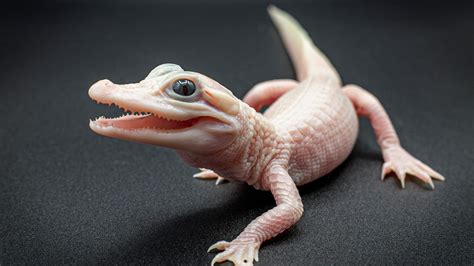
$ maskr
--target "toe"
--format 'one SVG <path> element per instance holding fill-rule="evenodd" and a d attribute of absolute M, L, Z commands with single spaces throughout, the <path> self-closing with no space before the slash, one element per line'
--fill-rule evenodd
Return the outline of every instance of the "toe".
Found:
<path fill-rule="evenodd" d="M 443 181 L 446 179 L 441 174 L 434 170 L 430 167 L 420 162 L 419 164 L 419 168 L 420 167 L 424 170 L 433 178 L 437 180 Z"/>
<path fill-rule="evenodd" d="M 409 174 L 415 177 L 416 177 L 426 183 L 430 185 L 431 189 L 434 189 L 434 185 L 432 180 L 428 174 L 424 171 L 422 169 L 416 168 L 410 171 L 409 170 Z"/>
<path fill-rule="evenodd" d="M 244 249 L 237 249 L 235 253 L 234 253 L 232 257 L 232 261 L 234 264 L 235 265 L 240 265 L 240 261 L 241 263 L 244 259 Z"/>

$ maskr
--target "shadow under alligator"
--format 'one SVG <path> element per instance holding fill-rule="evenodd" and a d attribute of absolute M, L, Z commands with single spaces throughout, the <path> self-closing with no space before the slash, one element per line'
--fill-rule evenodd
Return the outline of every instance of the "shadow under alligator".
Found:
<path fill-rule="evenodd" d="M 158 224 L 150 224 L 136 235 L 135 239 L 128 239 L 115 250 L 98 261 L 101 264 L 146 264 L 169 265 L 208 265 L 216 254 L 205 255 L 208 247 L 218 241 L 223 240 L 230 241 L 240 233 L 251 220 L 275 206 L 274 200 L 271 194 L 267 192 L 258 191 L 244 184 L 225 183 L 225 185 L 239 186 L 235 193 L 216 207 L 197 210 L 191 213 L 187 213 Z M 380 161 L 380 154 L 363 152 L 357 144 L 355 150 L 346 161 L 328 175 L 301 187 L 300 192 L 304 203 L 306 198 L 314 198 L 315 194 L 325 193 L 344 181 L 340 177 L 341 173 L 353 162 L 354 157 Z M 276 245 L 281 242 L 297 238 L 299 233 L 298 228 L 294 226 L 280 235 L 271 240 L 264 243 L 261 247 Z M 221 265 L 232 265 L 227 262 Z"/>

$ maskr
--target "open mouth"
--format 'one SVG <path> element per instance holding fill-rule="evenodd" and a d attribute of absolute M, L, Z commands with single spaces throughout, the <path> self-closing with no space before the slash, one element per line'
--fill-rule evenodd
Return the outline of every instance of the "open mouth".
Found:
<path fill-rule="evenodd" d="M 94 125 L 105 128 L 110 127 L 126 130 L 151 129 L 163 131 L 172 131 L 180 130 L 191 127 L 197 123 L 202 119 L 198 117 L 187 120 L 175 120 L 164 117 L 154 113 L 148 112 L 139 112 L 141 113 L 130 111 L 132 112 L 128 112 L 122 116 L 114 118 L 109 118 L 101 117 L 91 121 Z"/>

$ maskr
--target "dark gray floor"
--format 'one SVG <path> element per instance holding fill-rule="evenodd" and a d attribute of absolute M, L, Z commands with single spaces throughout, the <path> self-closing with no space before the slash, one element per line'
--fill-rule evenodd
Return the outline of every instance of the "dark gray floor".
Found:
<path fill-rule="evenodd" d="M 96 6 L 67 0 L 68 4 L 27 5 L 2 8 L 0 22 L 0 125 L 0 264 L 101 263 L 153 263 L 166 265 L 209 264 L 214 255 L 205 253 L 208 246 L 219 240 L 231 240 L 254 218 L 274 205 L 271 195 L 239 184 L 227 184 L 217 187 L 211 182 L 194 180 L 190 176 L 197 170 L 187 166 L 170 150 L 100 137 L 88 130 L 88 119 L 99 115 L 120 113 L 112 108 L 97 105 L 88 98 L 87 89 L 96 80 L 107 78 L 119 83 L 140 81 L 155 66 L 165 62 L 177 63 L 188 69 L 207 74 L 230 88 L 240 98 L 256 82 L 276 78 L 293 78 L 293 70 L 278 36 L 265 12 L 265 4 L 154 4 L 134 5 L 123 0 L 117 7 L 108 1 Z M 301 189 L 306 212 L 294 228 L 262 246 L 259 265 L 299 265 L 336 263 L 379 264 L 469 264 L 474 262 L 473 160 L 474 68 L 472 4 L 403 4 L 395 2 L 384 6 L 367 1 L 362 4 L 319 4 L 298 4 L 280 3 L 280 7 L 295 15 L 320 47 L 333 61 L 346 83 L 355 83 L 365 87 L 377 95 L 388 111 L 405 147 L 416 156 L 444 174 L 448 180 L 444 183 L 436 182 L 436 191 L 430 191 L 411 181 L 403 191 L 393 177 L 382 183 L 379 179 L 382 159 L 368 123 L 363 121 L 355 149 L 349 159 L 333 173 Z"/>

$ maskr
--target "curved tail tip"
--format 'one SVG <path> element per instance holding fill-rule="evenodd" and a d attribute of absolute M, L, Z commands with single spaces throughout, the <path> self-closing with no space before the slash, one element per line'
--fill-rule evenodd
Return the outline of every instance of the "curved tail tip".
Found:
<path fill-rule="evenodd" d="M 269 4 L 267 8 L 267 12 L 271 15 L 272 13 L 276 13 L 276 12 L 280 11 L 280 9 L 274 5 L 273 4 Z"/>
<path fill-rule="evenodd" d="M 278 22 L 276 21 L 281 21 L 285 20 L 285 18 L 291 17 L 288 13 L 283 10 L 272 4 L 271 4 L 267 7 L 267 11 L 272 20 L 276 23 Z"/>

